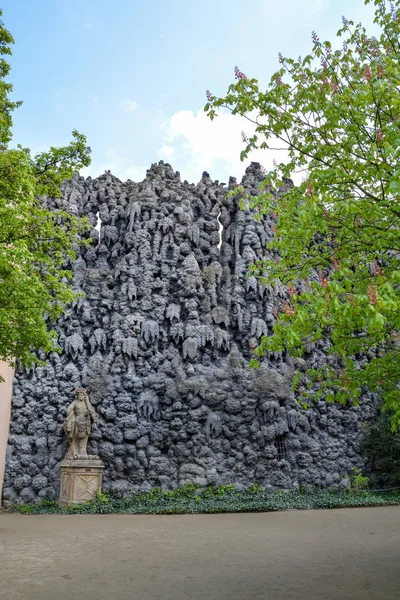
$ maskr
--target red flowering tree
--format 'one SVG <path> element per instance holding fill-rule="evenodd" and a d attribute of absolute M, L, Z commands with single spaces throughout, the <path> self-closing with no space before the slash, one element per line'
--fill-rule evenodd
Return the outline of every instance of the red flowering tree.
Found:
<path fill-rule="evenodd" d="M 254 135 L 247 140 L 240 158 L 244 159 L 256 148 L 266 149 L 276 146 L 277 138 L 287 149 L 288 158 L 268 173 L 257 198 L 245 197 L 242 187 L 235 188 L 244 205 L 252 205 L 262 214 L 272 214 L 276 220 L 276 234 L 265 259 L 251 266 L 252 272 L 269 281 L 278 279 L 288 286 L 288 296 L 276 321 L 272 335 L 263 338 L 252 362 L 266 352 L 285 349 L 291 354 L 301 355 L 313 344 L 324 338 L 330 340 L 331 364 L 302 375 L 309 387 L 303 393 L 304 402 L 324 398 L 329 401 L 356 402 L 364 389 L 382 392 L 386 408 L 394 413 L 393 425 L 400 422 L 400 133 L 400 0 L 390 3 L 379 0 L 365 0 L 375 6 L 375 20 L 380 32 L 377 37 L 370 36 L 362 25 L 344 19 L 336 43 L 323 42 L 313 33 L 311 54 L 296 60 L 279 56 L 280 67 L 264 90 L 256 80 L 235 69 L 236 82 L 230 86 L 226 97 L 217 97 L 208 92 L 206 110 L 211 119 L 217 116 L 219 107 L 228 108 L 234 114 L 243 115 L 254 122 Z M 293 187 L 284 184 L 295 172 L 304 174 L 302 184 Z"/>

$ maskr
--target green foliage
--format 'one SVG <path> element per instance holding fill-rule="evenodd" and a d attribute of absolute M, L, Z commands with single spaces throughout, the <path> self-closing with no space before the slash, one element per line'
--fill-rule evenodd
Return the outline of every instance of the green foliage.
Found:
<path fill-rule="evenodd" d="M 391 418 L 389 414 L 381 414 L 375 423 L 368 427 L 361 440 L 360 446 L 361 450 L 366 456 L 370 463 L 374 483 L 380 487 L 385 487 L 400 486 L 400 430 L 392 431 L 391 426 Z"/>
<path fill-rule="evenodd" d="M 353 472 L 351 477 L 352 487 L 356 492 L 364 492 L 368 490 L 370 481 L 370 478 L 366 476 L 363 476 L 360 470 L 354 467 Z"/>
<path fill-rule="evenodd" d="M 110 498 L 106 493 L 98 491 L 96 491 L 95 497 L 95 501 L 99 503 L 106 504 L 107 504 L 110 502 Z"/>
<path fill-rule="evenodd" d="M 366 493 L 369 487 L 370 480 L 369 477 L 363 476 L 361 471 L 357 468 L 353 467 L 351 475 L 348 478 L 348 484 L 344 492 L 347 495 L 358 495 Z"/>
<path fill-rule="evenodd" d="M 369 506 L 393 504 L 400 504 L 400 496 L 392 493 L 378 494 L 369 491 L 364 477 L 356 470 L 353 474 L 353 483 L 350 494 L 340 493 L 336 490 L 321 490 L 314 486 L 309 486 L 307 491 L 304 485 L 298 490 L 282 490 L 266 493 L 262 486 L 254 484 L 242 492 L 236 491 L 233 484 L 199 490 L 198 486 L 190 484 L 176 489 L 163 491 L 159 488 L 154 488 L 148 492 L 122 498 L 104 493 L 98 493 L 92 502 L 70 505 L 63 509 L 59 508 L 57 502 L 46 500 L 37 505 L 15 505 L 13 509 L 23 514 L 40 514 L 47 513 L 70 514 L 104 514 L 117 513 L 140 514 L 179 514 L 280 511 L 285 510 L 315 508 L 336 508 L 354 506 Z"/>
<path fill-rule="evenodd" d="M 22 505 L 18 505 L 18 512 L 20 512 L 22 514 L 33 514 L 36 512 L 36 508 L 35 505 L 30 505 L 20 504 Z"/>
<path fill-rule="evenodd" d="M 287 286 L 287 300 L 283 302 L 271 336 L 265 336 L 254 353 L 252 364 L 267 351 L 285 350 L 295 356 L 306 353 L 322 339 L 330 339 L 330 365 L 301 375 L 298 389 L 304 403 L 319 399 L 356 403 L 364 389 L 383 393 L 384 410 L 391 410 L 393 428 L 400 422 L 400 233 L 400 94 L 400 51 L 398 42 L 400 31 L 400 1 L 365 0 L 375 6 L 375 23 L 380 33 L 377 38 L 370 36 L 362 25 L 344 19 L 336 44 L 320 41 L 314 32 L 311 53 L 296 60 L 280 56 L 280 67 L 264 90 L 255 78 L 248 78 L 236 69 L 237 82 L 231 85 L 225 98 L 209 95 L 206 111 L 213 119 L 223 107 L 254 122 L 254 135 L 248 139 L 241 156 L 243 161 L 254 149 L 286 148 L 287 159 L 276 165 L 260 187 L 261 196 L 247 197 L 240 185 L 234 191 L 244 209 L 257 209 L 259 220 L 265 215 L 274 217 L 276 230 L 266 258 L 253 264 L 250 270 L 264 282 L 279 280 Z M 286 179 L 300 171 L 304 176 L 303 182 L 295 188 Z"/>
<path fill-rule="evenodd" d="M 250 495 L 257 495 L 264 494 L 264 490 L 262 486 L 257 484 L 253 484 L 245 491 Z"/>
<path fill-rule="evenodd" d="M 57 148 L 51 147 L 49 151 L 32 156 L 29 149 L 19 146 L 15 148 L 9 147 L 12 136 L 12 112 L 22 103 L 9 101 L 12 85 L 5 80 L 11 68 L 4 57 L 11 54 L 12 37 L 0 21 L 0 130 L 0 359 L 13 363 L 16 358 L 26 367 L 39 362 L 36 354 L 38 350 L 49 352 L 57 349 L 55 333 L 51 329 L 51 325 L 62 313 L 66 305 L 72 302 L 76 297 L 71 288 L 71 272 L 67 265 L 75 258 L 84 233 L 89 229 L 87 220 L 60 209 L 49 212 L 42 198 L 61 196 L 60 186 L 63 181 L 71 178 L 75 171 L 90 164 L 90 150 L 87 146 L 85 137 L 76 131 L 72 132 L 73 141 L 68 146 Z"/>
<path fill-rule="evenodd" d="M 234 492 L 235 488 L 234 484 L 230 484 L 226 485 L 222 485 L 217 488 L 216 493 L 216 494 L 218 498 L 222 498 Z"/>

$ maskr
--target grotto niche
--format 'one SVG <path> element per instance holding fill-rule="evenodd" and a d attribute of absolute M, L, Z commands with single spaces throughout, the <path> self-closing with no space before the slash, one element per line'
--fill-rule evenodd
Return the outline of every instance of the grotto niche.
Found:
<path fill-rule="evenodd" d="M 304 369 L 306 362 L 277 354 L 265 357 L 259 370 L 249 369 L 248 361 L 261 336 L 269 332 L 287 292 L 283 285 L 265 286 L 247 274 L 249 264 L 262 257 L 273 234 L 273 219 L 265 215 L 257 222 L 251 210 L 239 210 L 236 199 L 226 192 L 236 184 L 232 177 L 228 186 L 214 181 L 205 172 L 197 186 L 182 180 L 169 164 L 152 164 L 143 183 L 123 182 L 107 172 L 95 180 L 77 175 L 63 186 L 63 197 L 50 202 L 76 214 L 87 215 L 92 226 L 92 244 L 81 252 L 73 266 L 74 286 L 85 293 L 58 322 L 56 328 L 62 353 L 48 355 L 46 366 L 29 371 L 19 369 L 15 375 L 3 497 L 7 501 L 33 502 L 43 497 L 58 497 L 59 465 L 67 449 L 63 428 L 65 409 L 76 388 L 85 387 L 99 417 L 88 445 L 89 454 L 99 455 L 105 465 L 103 487 L 121 494 L 147 490 L 152 487 L 173 488 L 191 481 L 201 486 L 234 483 L 238 488 L 255 483 L 271 488 L 290 488 L 305 482 L 325 486 L 336 485 L 353 466 L 364 466 L 357 447 L 361 423 L 374 417 L 373 398 L 366 395 L 358 407 L 340 407 L 319 402 L 306 411 L 299 407 L 291 389 L 291 380 L 297 369 Z M 258 184 L 264 177 L 259 163 L 250 164 L 241 183 L 250 194 L 258 194 Z M 328 342 L 322 341 L 305 356 L 309 367 L 328 361 Z M 100 236 L 96 225 L 100 219 Z"/>

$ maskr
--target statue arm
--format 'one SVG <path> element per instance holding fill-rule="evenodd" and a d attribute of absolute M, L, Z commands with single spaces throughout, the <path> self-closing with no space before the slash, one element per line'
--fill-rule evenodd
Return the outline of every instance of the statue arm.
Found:
<path fill-rule="evenodd" d="M 72 402 L 68 407 L 66 410 L 67 415 L 64 424 L 64 430 L 67 434 L 71 432 L 73 428 L 74 416 L 74 402 Z"/>
<path fill-rule="evenodd" d="M 68 417 L 73 412 L 74 408 L 75 401 L 73 401 L 67 408 L 66 410 L 67 416 Z"/>
<path fill-rule="evenodd" d="M 86 405 L 92 420 L 95 422 L 97 421 L 97 414 L 89 399 L 87 395 L 86 396 L 85 400 L 86 404 Z"/>

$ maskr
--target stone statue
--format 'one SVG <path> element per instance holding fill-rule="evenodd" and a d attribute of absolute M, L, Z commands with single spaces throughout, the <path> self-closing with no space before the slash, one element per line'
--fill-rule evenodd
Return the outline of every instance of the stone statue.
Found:
<path fill-rule="evenodd" d="M 91 432 L 92 424 L 98 419 L 94 409 L 89 400 L 86 390 L 80 387 L 76 391 L 74 400 L 67 409 L 67 417 L 64 423 L 64 430 L 70 440 L 70 446 L 66 456 L 67 459 L 74 459 L 97 458 L 95 457 L 89 457 L 87 453 L 87 444 L 89 436 Z"/>

